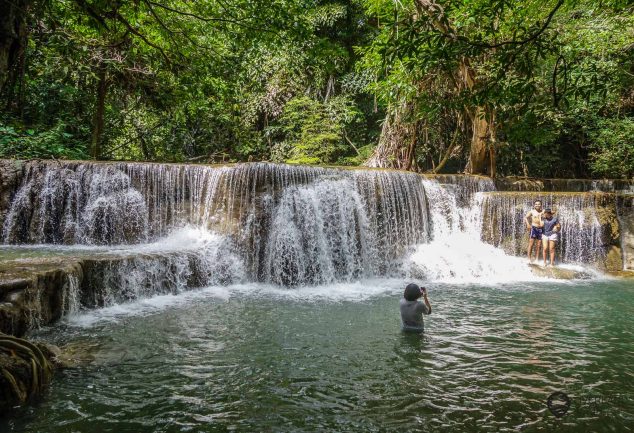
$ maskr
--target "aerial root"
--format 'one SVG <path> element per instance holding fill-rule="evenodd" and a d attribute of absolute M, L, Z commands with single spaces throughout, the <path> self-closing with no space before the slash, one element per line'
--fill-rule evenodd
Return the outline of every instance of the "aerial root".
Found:
<path fill-rule="evenodd" d="M 12 391 L 16 398 L 20 403 L 24 403 L 27 398 L 26 392 L 21 389 L 18 384 L 14 376 L 10 372 L 3 368 L 1 370 L 2 375 L 6 380 L 11 388 Z"/>
<path fill-rule="evenodd" d="M 16 399 L 16 403 L 24 403 L 27 399 L 40 393 L 50 381 L 52 377 L 53 369 L 50 362 L 36 345 L 23 339 L 4 334 L 0 334 L 0 349 L 12 358 L 16 357 L 26 362 L 26 365 L 22 364 L 15 364 L 18 370 L 25 368 L 25 373 L 30 369 L 30 387 L 28 386 L 29 379 L 29 375 L 17 375 L 17 370 L 10 368 L 6 365 L 1 368 L 1 376 L 5 379 L 9 389 Z"/>

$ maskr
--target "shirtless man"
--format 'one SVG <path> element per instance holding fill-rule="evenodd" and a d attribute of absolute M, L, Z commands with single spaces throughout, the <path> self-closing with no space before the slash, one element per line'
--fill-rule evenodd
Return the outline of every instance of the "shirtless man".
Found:
<path fill-rule="evenodd" d="M 539 259 L 539 254 L 541 249 L 543 228 L 542 216 L 543 214 L 542 203 L 539 199 L 534 202 L 534 208 L 526 214 L 525 219 L 526 226 L 529 233 L 528 255 L 529 263 L 533 263 L 532 252 L 535 242 L 536 244 L 535 259 Z"/>

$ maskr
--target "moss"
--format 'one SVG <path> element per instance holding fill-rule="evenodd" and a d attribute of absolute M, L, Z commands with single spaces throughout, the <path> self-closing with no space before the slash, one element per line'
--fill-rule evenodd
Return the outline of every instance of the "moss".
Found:
<path fill-rule="evenodd" d="M 632 270 L 619 270 L 617 271 L 609 271 L 608 274 L 615 277 L 629 279 L 633 279 L 634 281 L 634 271 Z"/>
<path fill-rule="evenodd" d="M 590 209 L 586 209 L 586 215 L 589 219 L 593 214 L 597 219 L 607 237 L 605 244 L 618 244 L 620 236 L 619 225 L 617 217 L 615 202 L 613 202 L 606 206 L 597 207 Z"/>
<path fill-rule="evenodd" d="M 623 263 L 620 248 L 615 246 L 611 246 L 608 251 L 602 263 L 602 267 L 607 271 L 615 272 L 616 271 L 621 271 L 623 268 Z"/>

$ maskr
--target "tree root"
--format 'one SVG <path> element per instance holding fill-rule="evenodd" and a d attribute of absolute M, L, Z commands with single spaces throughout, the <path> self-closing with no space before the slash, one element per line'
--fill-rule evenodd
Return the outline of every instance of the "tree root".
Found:
<path fill-rule="evenodd" d="M 24 403 L 29 399 L 38 395 L 44 390 L 52 378 L 53 368 L 50 362 L 37 345 L 23 339 L 0 333 L 0 353 L 4 353 L 5 362 L 0 368 L 0 378 L 3 378 L 9 393 L 5 392 L 6 397 L 13 396 L 10 400 L 1 403 L 6 407 L 0 407 L 0 411 L 14 405 Z"/>
<path fill-rule="evenodd" d="M 27 397 L 26 393 L 20 388 L 14 376 L 10 372 L 3 368 L 1 370 L 2 375 L 6 380 L 10 386 L 12 391 L 19 403 L 23 403 L 26 401 Z"/>

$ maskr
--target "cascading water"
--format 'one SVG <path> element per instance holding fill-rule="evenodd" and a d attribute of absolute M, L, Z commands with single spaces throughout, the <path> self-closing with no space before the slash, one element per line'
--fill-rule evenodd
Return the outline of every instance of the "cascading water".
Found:
<path fill-rule="evenodd" d="M 418 245 L 405 263 L 405 271 L 412 277 L 435 281 L 446 281 L 469 282 L 479 280 L 494 281 L 533 280 L 535 277 L 522 259 L 506 255 L 502 250 L 481 242 L 482 220 L 481 200 L 483 191 L 491 191 L 495 189 L 492 180 L 473 177 L 461 177 L 454 179 L 445 176 L 422 180 L 429 204 L 431 232 L 431 242 Z M 439 180 L 448 181 L 452 183 L 440 183 Z"/>
<path fill-rule="evenodd" d="M 343 176 L 328 176 L 309 185 L 285 188 L 271 214 L 271 225 L 264 249 L 264 280 L 284 285 L 307 284 L 320 284 L 344 281 L 375 275 L 383 275 L 390 269 L 394 270 L 394 263 L 404 252 L 407 247 L 427 239 L 427 219 L 424 192 L 418 180 L 403 175 L 391 176 L 378 171 Z"/>
<path fill-rule="evenodd" d="M 25 163 L 20 185 L 13 194 L 11 204 L 0 216 L 3 220 L 2 241 L 9 244 L 54 244 L 99 246 L 120 257 L 100 264 L 82 277 L 94 287 L 90 295 L 70 295 L 78 285 L 69 281 L 64 311 L 75 311 L 78 305 L 98 306 L 211 284 L 244 281 L 265 282 L 285 286 L 334 284 L 379 276 L 404 276 L 435 280 L 513 280 L 534 278 L 522 259 L 506 255 L 524 256 L 526 237 L 523 218 L 535 197 L 534 193 L 498 193 L 491 178 L 443 175 L 427 178 L 411 173 L 376 170 L 351 170 L 258 163 L 219 167 L 171 164 L 123 163 L 36 162 Z M 610 194 L 581 193 L 575 194 L 550 193 L 544 201 L 558 210 L 564 227 L 558 253 L 563 261 L 588 263 L 605 256 L 611 232 L 602 221 L 611 218 Z M 174 235 L 197 229 L 200 240 L 211 235 L 204 245 L 193 242 L 170 250 L 170 245 L 179 245 Z M 609 187 L 604 181 L 592 187 Z"/>
<path fill-rule="evenodd" d="M 145 201 L 139 191 L 132 187 L 130 178 L 124 173 L 113 166 L 102 165 L 57 166 L 48 163 L 42 172 L 33 166 L 27 173 L 22 186 L 18 191 L 6 218 L 3 229 L 3 241 L 9 243 L 42 243 L 97 244 L 137 243 L 147 239 L 148 217 Z"/>
<path fill-rule="evenodd" d="M 323 284 L 385 274 L 398 268 L 402 257 L 409 247 L 428 240 L 428 212 L 424 189 L 417 174 L 377 171 L 360 171 L 299 167 L 261 163 L 224 167 L 148 164 L 133 163 L 129 164 L 50 163 L 29 166 L 4 221 L 3 240 L 7 243 L 54 243 L 100 245 L 133 244 L 156 241 L 182 226 L 189 224 L 217 233 L 241 259 L 248 279 L 286 285 Z M 144 285 L 130 279 L 130 285 Z M 130 268 L 127 279 L 136 273 Z"/>
<path fill-rule="evenodd" d="M 111 248 L 103 259 L 92 260 L 84 264 L 83 285 L 91 290 L 82 290 L 81 305 L 89 308 L 108 306 L 158 295 L 179 293 L 190 287 L 201 287 L 209 285 L 224 285 L 244 281 L 244 269 L 240 257 L 235 254 L 231 246 L 223 236 L 196 227 L 184 227 L 153 243 L 134 246 Z M 114 255 L 116 260 L 109 259 Z"/>
<path fill-rule="evenodd" d="M 557 245 L 557 253 L 562 261 L 570 263 L 592 263 L 603 258 L 612 239 L 617 234 L 613 223 L 616 219 L 615 201 L 613 194 L 597 193 L 550 193 L 537 195 L 536 193 L 514 193 L 497 192 L 482 195 L 482 239 L 510 254 L 521 255 L 525 253 L 528 239 L 524 219 L 525 215 L 533 206 L 534 200 L 541 199 L 545 208 L 551 208 L 561 221 L 561 238 Z"/>

